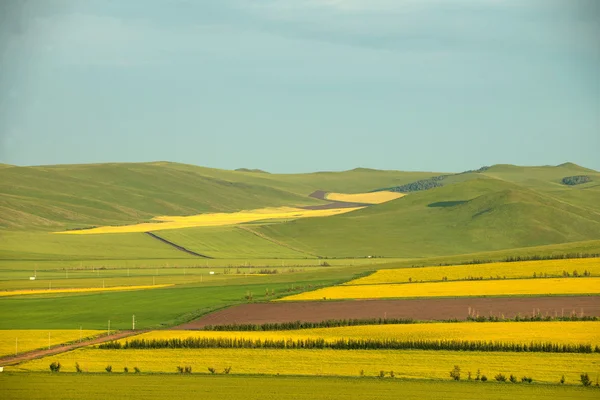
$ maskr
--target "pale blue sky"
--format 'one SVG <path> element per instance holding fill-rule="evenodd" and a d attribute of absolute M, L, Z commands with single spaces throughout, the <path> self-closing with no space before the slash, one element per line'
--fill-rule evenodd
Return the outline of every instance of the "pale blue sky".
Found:
<path fill-rule="evenodd" d="M 356 167 L 409 170 L 458 171 L 499 163 L 542 165 L 571 161 L 600 171 L 600 2 L 591 0 L 306 0 L 6 0 L 0 4 L 0 162 L 21 165 L 168 160 L 220 168 L 262 168 L 276 173 L 350 169 Z"/>

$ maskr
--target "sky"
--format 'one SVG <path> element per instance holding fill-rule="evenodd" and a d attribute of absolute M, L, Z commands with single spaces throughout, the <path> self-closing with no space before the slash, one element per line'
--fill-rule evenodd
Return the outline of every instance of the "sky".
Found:
<path fill-rule="evenodd" d="M 600 171 L 600 2 L 593 0 L 43 0 L 11 0 L 0 2 L 0 164 L 33 165 L 112 162 L 171 161 L 227 169 L 246 167 L 284 173 L 367 168 L 456 172 L 493 164 L 554 165 L 569 161 Z"/>

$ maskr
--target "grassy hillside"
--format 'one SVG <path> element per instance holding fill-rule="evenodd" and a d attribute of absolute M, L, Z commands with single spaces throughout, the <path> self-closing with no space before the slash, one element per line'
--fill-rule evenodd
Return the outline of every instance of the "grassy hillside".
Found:
<path fill-rule="evenodd" d="M 260 232 L 269 237 L 318 254 L 337 257 L 374 255 L 379 256 L 416 257 L 467 253 L 577 241 L 600 238 L 600 214 L 591 209 L 570 204 L 516 184 L 483 176 L 475 179 L 420 192 L 416 192 L 394 201 L 318 221 L 311 219 L 261 227 Z"/>
<path fill-rule="evenodd" d="M 375 189 L 380 185 L 388 185 L 431 175 L 427 173 L 409 173 L 394 171 L 358 170 L 345 172 L 289 175 L 279 175 L 250 172 L 220 170 L 180 164 L 159 162 L 155 163 L 79 165 L 0 168 L 0 228 L 17 229 L 55 230 L 96 225 L 115 225 L 145 221 L 157 215 L 187 215 L 215 211 L 227 212 L 271 206 L 320 204 L 324 202 L 307 197 L 311 192 L 318 189 L 342 191 L 366 191 Z"/>
<path fill-rule="evenodd" d="M 272 258 L 303 258 L 308 257 L 313 258 L 314 256 L 257 236 L 254 229 L 249 227 L 224 227 L 208 228 L 202 227 L 200 228 L 190 228 L 155 232 L 155 234 L 190 250 L 213 258 L 242 259 L 262 258 L 266 255 Z"/>

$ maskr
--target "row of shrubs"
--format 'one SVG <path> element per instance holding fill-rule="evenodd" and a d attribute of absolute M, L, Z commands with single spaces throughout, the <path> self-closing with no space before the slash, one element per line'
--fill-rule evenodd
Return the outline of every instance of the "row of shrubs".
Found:
<path fill-rule="evenodd" d="M 466 265 L 475 264 L 484 264 L 502 262 L 512 262 L 535 261 L 546 260 L 569 259 L 592 258 L 600 258 L 600 253 L 563 253 L 561 254 L 540 255 L 518 256 L 508 256 L 500 260 L 486 259 L 475 259 L 468 261 L 462 261 L 458 263 L 439 263 L 438 266 Z M 413 265 L 413 267 L 417 267 L 420 265 Z"/>
<path fill-rule="evenodd" d="M 59 373 L 63 365 L 60 362 L 52 362 L 49 367 L 52 373 L 53 372 Z M 84 371 L 78 362 L 76 362 L 75 367 L 76 372 L 79 373 L 83 373 Z M 105 367 L 105 371 L 109 373 L 112 373 L 113 369 L 112 365 L 108 365 Z M 141 371 L 136 365 L 133 369 L 135 374 L 136 373 L 141 373 Z M 129 368 L 127 366 L 123 368 L 123 372 L 125 373 L 129 373 Z M 191 366 L 190 368 L 190 373 L 191 371 Z"/>
<path fill-rule="evenodd" d="M 340 327 L 370 325 L 401 324 L 413 324 L 420 323 L 419 320 L 400 318 L 371 318 L 367 319 L 352 319 L 328 320 L 317 322 L 307 322 L 299 321 L 276 323 L 252 324 L 207 325 L 202 329 L 206 331 L 279 331 L 322 328 Z M 600 318 L 593 316 L 579 316 L 574 312 L 567 316 L 543 316 L 540 312 L 530 316 L 522 316 L 518 315 L 511 319 L 497 316 L 478 316 L 474 313 L 467 317 L 467 321 L 478 322 L 523 322 L 546 321 L 598 321 Z M 458 323 L 463 321 L 456 319 L 450 319 L 442 322 L 454 322 Z"/>
<path fill-rule="evenodd" d="M 493 378 L 497 381 L 502 382 L 509 381 L 513 383 L 518 383 L 517 377 L 512 374 L 507 378 L 504 374 L 500 373 Z M 487 376 L 482 374 L 480 370 L 478 370 L 475 378 L 473 378 L 471 373 L 469 370 L 467 380 L 474 380 L 484 382 L 488 380 Z M 450 373 L 450 377 L 454 380 L 458 381 L 461 380 L 461 370 L 459 366 L 454 366 L 453 370 Z M 580 374 L 580 381 L 582 385 L 587 387 L 592 385 L 592 381 L 587 373 Z M 192 366 L 177 366 L 176 371 L 181 374 L 192 374 Z M 60 372 L 62 366 L 60 362 L 54 362 L 50 364 L 50 370 L 56 373 Z M 394 371 L 389 371 L 389 373 L 383 370 L 381 370 L 377 376 L 384 379 L 387 374 L 392 378 L 396 377 Z M 530 377 L 524 376 L 519 380 L 523 383 L 532 383 L 534 380 Z M 232 367 L 231 366 L 224 368 L 222 374 L 230 374 Z M 212 374 L 218 374 L 217 370 L 213 367 L 208 367 L 208 371 Z M 75 366 L 77 372 L 82 374 L 83 370 L 77 362 Z M 108 373 L 112 373 L 113 368 L 110 364 L 104 369 Z M 137 366 L 133 368 L 135 373 L 141 373 L 141 370 Z M 559 383 L 564 385 L 565 381 L 565 376 L 563 375 Z M 128 373 L 130 368 L 124 367 L 122 372 Z M 360 376 L 364 376 L 365 374 L 364 370 L 360 370 Z M 595 386 L 600 388 L 600 384 L 597 379 Z"/>
<path fill-rule="evenodd" d="M 99 345 L 99 349 L 193 349 L 216 348 L 253 348 L 288 349 L 333 349 L 338 350 L 405 349 L 434 350 L 468 351 L 509 352 L 538 352 L 561 353 L 600 353 L 600 347 L 589 344 L 560 344 L 547 342 L 513 343 L 486 341 L 440 340 L 408 340 L 386 339 L 340 339 L 328 341 L 321 338 L 313 339 L 256 339 L 234 338 L 173 338 L 169 339 L 134 339 L 123 342 L 110 341 Z"/>
<path fill-rule="evenodd" d="M 507 382 L 518 383 L 519 379 L 515 375 L 511 374 L 508 377 L 501 373 L 499 373 L 493 377 L 497 382 Z M 460 367 L 455 365 L 452 371 L 450 371 L 450 378 L 457 381 L 461 380 L 461 371 Z M 583 386 L 587 387 L 592 386 L 592 381 L 590 378 L 588 373 L 581 373 L 580 376 L 580 381 Z M 474 380 L 486 382 L 488 379 L 485 374 L 484 376 L 479 369 L 476 376 Z M 524 376 L 520 378 L 520 383 L 532 383 L 533 379 L 530 377 Z M 564 384 L 566 380 L 564 374 L 559 381 L 560 384 Z M 468 380 L 473 380 L 470 370 L 468 373 Z M 596 387 L 600 387 L 600 382 L 597 380 L 595 384 Z"/>

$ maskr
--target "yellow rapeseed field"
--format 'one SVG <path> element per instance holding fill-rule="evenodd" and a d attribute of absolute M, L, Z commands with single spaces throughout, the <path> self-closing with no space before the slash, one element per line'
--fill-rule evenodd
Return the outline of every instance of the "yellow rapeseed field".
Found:
<path fill-rule="evenodd" d="M 78 340 L 81 338 L 89 338 L 106 332 L 107 331 L 89 330 L 0 330 L 0 356 L 13 355 L 17 352 L 20 353 L 37 349 L 48 347 L 50 337 L 50 346 L 54 346 L 59 344 Z"/>
<path fill-rule="evenodd" d="M 289 207 L 275 207 L 228 213 L 212 213 L 200 214 L 192 216 L 160 216 L 153 218 L 156 222 L 144 223 L 121 226 L 106 226 L 89 229 L 55 232 L 62 234 L 74 234 L 78 235 L 89 234 L 120 233 L 143 232 L 186 228 L 191 227 L 203 227 L 232 225 L 254 221 L 303 218 L 314 217 L 322 217 L 335 215 L 345 213 L 356 210 L 361 208 L 341 208 L 312 210 Z"/>
<path fill-rule="evenodd" d="M 13 367 L 5 367 L 9 371 L 47 371 L 50 363 L 58 360 L 62 365 L 61 372 L 75 372 L 75 362 L 79 363 L 83 371 L 104 373 L 106 365 L 113 366 L 113 373 L 122 371 L 126 365 L 130 371 L 136 366 L 143 372 L 162 372 L 175 373 L 177 366 L 191 366 L 193 373 L 209 374 L 208 367 L 214 368 L 220 373 L 228 366 L 233 374 L 329 375 L 348 376 L 359 376 L 361 370 L 368 376 L 375 376 L 382 370 L 394 372 L 397 378 L 432 379 L 449 379 L 449 373 L 455 365 L 460 366 L 465 379 L 469 370 L 474 377 L 478 369 L 490 379 L 498 373 L 513 374 L 519 377 L 530 376 L 537 382 L 557 383 L 564 373 L 567 384 L 579 384 L 579 374 L 586 372 L 595 377 L 600 371 L 600 354 L 561 353 L 474 352 L 406 350 L 301 350 L 257 349 L 176 349 L 140 350 L 101 350 L 93 348 L 86 348 L 23 363 Z"/>
<path fill-rule="evenodd" d="M 275 301 L 317 300 L 328 299 L 359 299 L 437 297 L 501 296 L 518 295 L 600 294 L 600 278 L 589 277 L 587 278 L 561 278 L 467 281 L 436 282 L 397 284 L 359 285 L 350 286 L 346 285 L 335 286 L 285 297 Z"/>
<path fill-rule="evenodd" d="M 357 326 L 280 331 L 186 331 L 169 330 L 153 331 L 136 336 L 135 339 L 151 339 L 222 338 L 267 339 L 276 340 L 321 339 L 333 341 L 340 339 L 379 339 L 416 340 L 445 340 L 490 341 L 509 343 L 549 342 L 563 344 L 583 344 L 600 345 L 600 322 L 495 322 L 477 323 L 473 322 L 453 323 L 435 323 Z M 120 341 L 125 342 L 127 338 Z"/>
<path fill-rule="evenodd" d="M 379 270 L 371 275 L 348 282 L 345 285 L 356 285 L 415 282 L 442 281 L 444 277 L 450 280 L 504 278 L 532 278 L 534 274 L 538 277 L 548 276 L 561 277 L 565 271 L 571 275 L 575 272 L 581 276 L 586 270 L 593 276 L 600 276 L 600 258 L 580 258 L 578 259 L 544 260 L 538 261 L 508 262 L 450 266 L 437 266 Z"/>
<path fill-rule="evenodd" d="M 380 192 L 360 193 L 353 194 L 337 193 L 328 193 L 325 198 L 328 200 L 346 202 L 356 203 L 371 204 L 380 204 L 403 197 L 405 194 L 396 192 L 384 191 L 378 191 Z"/>
<path fill-rule="evenodd" d="M 120 291 L 139 290 L 154 289 L 172 286 L 172 284 L 164 284 L 160 285 L 151 285 L 129 286 L 120 286 L 101 288 L 102 287 L 94 288 L 67 288 L 45 289 L 21 290 L 16 290 L 0 291 L 0 297 L 13 296 L 28 295 L 51 294 L 77 293 L 94 292 L 105 292 Z"/>

